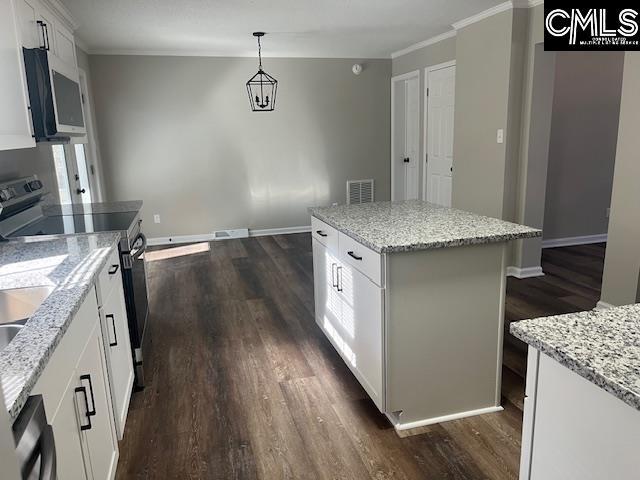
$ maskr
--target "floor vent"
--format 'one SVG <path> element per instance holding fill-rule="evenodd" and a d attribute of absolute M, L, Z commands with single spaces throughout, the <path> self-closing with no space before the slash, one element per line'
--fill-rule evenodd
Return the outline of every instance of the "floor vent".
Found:
<path fill-rule="evenodd" d="M 347 181 L 347 204 L 354 204 L 369 203 L 374 201 L 374 179 L 368 179 L 366 180 L 357 180 Z"/>
<path fill-rule="evenodd" d="M 249 235 L 248 229 L 244 228 L 245 229 L 237 229 L 214 231 L 214 240 L 220 240 L 236 238 L 247 238 Z"/>

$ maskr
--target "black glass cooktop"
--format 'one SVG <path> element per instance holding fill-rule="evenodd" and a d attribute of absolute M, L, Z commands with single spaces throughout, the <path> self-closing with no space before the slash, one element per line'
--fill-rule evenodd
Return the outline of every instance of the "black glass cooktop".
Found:
<path fill-rule="evenodd" d="M 20 237 L 38 235 L 55 235 L 81 233 L 103 232 L 116 231 L 128 231 L 137 214 L 136 212 L 118 212 L 114 213 L 82 214 L 66 215 L 44 217 L 39 220 L 16 231 L 9 236 L 12 237 Z"/>

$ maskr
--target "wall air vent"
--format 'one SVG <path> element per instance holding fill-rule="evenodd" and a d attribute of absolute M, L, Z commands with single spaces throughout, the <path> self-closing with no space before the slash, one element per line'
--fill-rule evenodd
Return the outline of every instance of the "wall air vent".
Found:
<path fill-rule="evenodd" d="M 366 180 L 355 180 L 347 181 L 347 204 L 354 204 L 369 203 L 374 201 L 374 179 L 368 179 Z"/>
<path fill-rule="evenodd" d="M 214 232 L 214 240 L 221 240 L 235 238 L 247 238 L 249 235 L 248 229 L 245 228 L 243 229 L 219 230 Z"/>

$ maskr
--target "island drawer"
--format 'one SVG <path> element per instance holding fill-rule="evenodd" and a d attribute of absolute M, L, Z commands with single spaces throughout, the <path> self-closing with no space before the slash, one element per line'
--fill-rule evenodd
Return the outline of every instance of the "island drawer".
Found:
<path fill-rule="evenodd" d="M 345 234 L 339 233 L 339 240 L 340 256 L 341 260 L 353 266 L 379 286 L 382 286 L 382 258 L 380 254 L 363 245 Z"/>
<path fill-rule="evenodd" d="M 100 272 L 98 281 L 99 287 L 98 293 L 99 293 L 98 301 L 100 306 L 106 301 L 114 287 L 118 284 L 122 289 L 121 282 L 121 268 L 118 248 L 114 248 L 110 254 L 109 258 L 102 271 Z"/>
<path fill-rule="evenodd" d="M 339 254 L 339 232 L 334 228 L 313 216 L 311 219 L 312 237 L 317 239 L 321 243 L 334 252 Z"/>

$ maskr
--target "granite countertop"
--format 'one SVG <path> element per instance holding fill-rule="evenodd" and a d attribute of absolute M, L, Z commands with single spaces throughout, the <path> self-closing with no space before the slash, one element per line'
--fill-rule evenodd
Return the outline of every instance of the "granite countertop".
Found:
<path fill-rule="evenodd" d="M 541 236 L 542 232 L 536 229 L 455 209 L 442 207 L 422 201 L 384 202 L 316 208 L 308 209 L 312 215 L 379 253 L 388 253 L 460 246 L 504 241 Z"/>
<path fill-rule="evenodd" d="M 107 202 L 83 204 L 45 204 L 42 206 L 43 214 L 47 216 L 99 213 L 138 212 L 142 207 L 143 203 L 140 199 L 135 201 L 129 201 Z"/>
<path fill-rule="evenodd" d="M 515 336 L 636 409 L 640 410 L 640 304 L 519 321 L 511 324 L 510 331 Z"/>
<path fill-rule="evenodd" d="M 117 233 L 81 235 L 52 240 L 26 242 L 12 241 L 0 243 L 0 290 L 39 286 L 52 286 L 54 290 L 27 321 L 25 326 L 0 354 L 0 378 L 6 406 L 12 421 L 16 418 L 76 313 L 89 293 L 99 273 L 105 265 L 111 252 L 116 248 L 121 235 Z"/>

